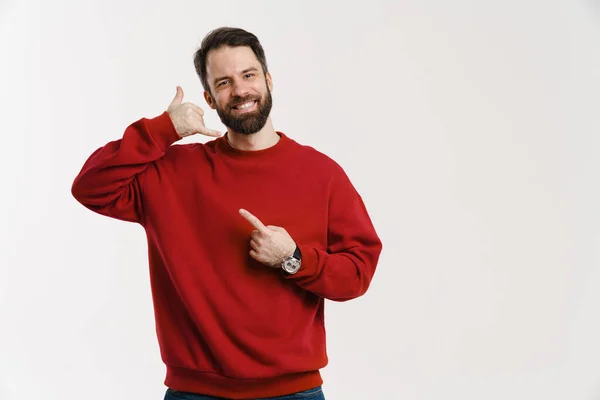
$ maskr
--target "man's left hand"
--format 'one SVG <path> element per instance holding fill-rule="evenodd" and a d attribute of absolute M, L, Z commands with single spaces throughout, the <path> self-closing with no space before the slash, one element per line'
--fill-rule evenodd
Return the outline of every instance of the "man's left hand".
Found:
<path fill-rule="evenodd" d="M 281 227 L 269 225 L 265 226 L 260 220 L 245 209 L 239 209 L 240 215 L 246 219 L 255 229 L 251 234 L 251 247 L 250 256 L 254 259 L 268 266 L 275 268 L 280 267 L 285 258 L 292 255 L 296 248 L 296 243 L 285 229 Z"/>

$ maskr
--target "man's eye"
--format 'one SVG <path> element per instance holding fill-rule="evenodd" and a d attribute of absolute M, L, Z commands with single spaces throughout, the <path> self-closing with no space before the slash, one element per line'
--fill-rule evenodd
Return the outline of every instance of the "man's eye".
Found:
<path fill-rule="evenodd" d="M 216 86 L 219 87 L 229 82 L 227 81 L 222 81 Z"/>
<path fill-rule="evenodd" d="M 248 77 L 246 78 L 251 77 L 255 75 L 253 73 L 249 73 L 244 76 L 246 77 Z"/>

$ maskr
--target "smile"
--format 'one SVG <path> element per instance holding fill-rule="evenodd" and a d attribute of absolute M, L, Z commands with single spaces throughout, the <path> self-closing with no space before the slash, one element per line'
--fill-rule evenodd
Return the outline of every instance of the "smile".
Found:
<path fill-rule="evenodd" d="M 250 108 L 255 105 L 256 101 L 257 100 L 253 100 L 233 107 L 232 108 L 236 110 L 245 110 Z"/>

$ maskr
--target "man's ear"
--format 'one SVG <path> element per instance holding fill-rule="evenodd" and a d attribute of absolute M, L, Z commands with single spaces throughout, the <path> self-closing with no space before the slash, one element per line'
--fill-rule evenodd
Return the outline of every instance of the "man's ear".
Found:
<path fill-rule="evenodd" d="M 273 89 L 273 83 L 272 78 L 270 72 L 267 72 L 266 77 L 267 86 L 269 89 L 269 91 L 272 91 Z"/>
<path fill-rule="evenodd" d="M 204 91 L 204 97 L 207 103 L 212 110 L 216 109 L 216 103 L 214 99 L 211 94 L 207 91 Z"/>

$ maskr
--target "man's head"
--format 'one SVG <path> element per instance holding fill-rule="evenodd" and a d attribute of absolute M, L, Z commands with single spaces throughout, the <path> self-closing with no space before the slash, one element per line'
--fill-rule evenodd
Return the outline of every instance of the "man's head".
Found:
<path fill-rule="evenodd" d="M 272 105 L 272 80 L 267 68 L 266 58 L 262 46 L 255 35 L 242 29 L 236 28 L 223 27 L 212 31 L 203 40 L 200 47 L 194 55 L 194 66 L 205 90 L 204 97 L 211 108 L 216 109 L 221 121 L 229 128 L 238 133 L 247 134 L 255 133 L 264 127 L 268 119 Z"/>

